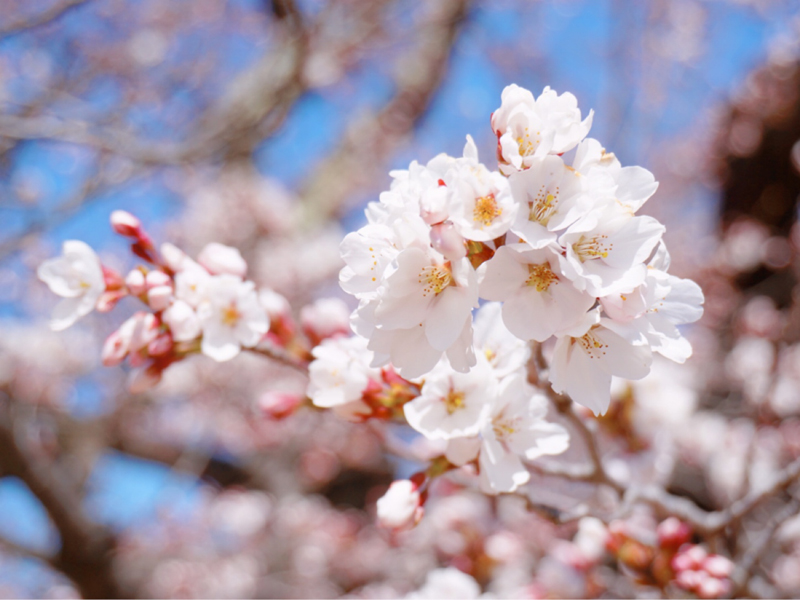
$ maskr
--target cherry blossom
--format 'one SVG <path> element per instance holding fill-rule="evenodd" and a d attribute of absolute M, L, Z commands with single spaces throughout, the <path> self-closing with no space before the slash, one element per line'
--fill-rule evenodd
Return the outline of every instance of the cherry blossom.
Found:
<path fill-rule="evenodd" d="M 235 275 L 225 274 L 209 278 L 204 299 L 197 308 L 197 315 L 203 332 L 202 345 L 202 353 L 218 361 L 227 361 L 238 355 L 242 347 L 254 347 L 269 328 L 269 323 L 264 310 L 259 303 L 254 284 L 248 281 L 243 281 Z"/>
<path fill-rule="evenodd" d="M 93 310 L 106 288 L 102 266 L 96 254 L 86 243 L 76 240 L 68 240 L 63 243 L 61 256 L 44 261 L 37 270 L 37 277 L 47 284 L 53 293 L 63 298 L 54 309 L 50 325 L 53 330 L 62 331 Z"/>

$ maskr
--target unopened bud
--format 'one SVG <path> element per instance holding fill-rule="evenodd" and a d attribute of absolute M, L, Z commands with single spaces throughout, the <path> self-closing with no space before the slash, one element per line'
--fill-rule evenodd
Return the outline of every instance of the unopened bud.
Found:
<path fill-rule="evenodd" d="M 197 258 L 198 262 L 212 274 L 231 274 L 244 278 L 247 271 L 247 265 L 238 249 L 217 243 L 210 243 L 201 251 Z"/>
<path fill-rule="evenodd" d="M 385 528 L 397 531 L 411 529 L 418 523 L 422 516 L 424 510 L 421 505 L 421 496 L 416 485 L 409 480 L 399 480 L 392 483 L 387 491 L 377 502 L 377 511 L 378 523 Z"/>
<path fill-rule="evenodd" d="M 129 351 L 134 329 L 137 323 L 132 319 L 128 319 L 115 331 L 106 339 L 102 349 L 102 362 L 104 366 L 115 366 L 120 364 L 125 358 Z"/>
<path fill-rule="evenodd" d="M 107 291 L 102 294 L 101 295 L 96 304 L 96 309 L 100 312 L 108 312 L 113 309 L 120 300 L 127 295 L 127 291 L 123 290 L 117 290 L 115 291 Z"/>
<path fill-rule="evenodd" d="M 674 517 L 669 517 L 658 525 L 657 529 L 657 533 L 659 545 L 663 548 L 677 549 L 691 540 L 691 528 L 685 523 Z"/>
<path fill-rule="evenodd" d="M 163 243 L 160 248 L 161 257 L 165 265 L 174 272 L 178 272 L 182 270 L 185 263 L 188 258 L 186 254 L 181 249 L 170 243 Z"/>
<path fill-rule="evenodd" d="M 718 598 L 728 594 L 730 582 L 721 580 L 713 577 L 707 577 L 700 582 L 695 588 L 695 592 L 700 598 L 709 599 Z"/>
<path fill-rule="evenodd" d="M 145 279 L 147 288 L 150 289 L 162 286 L 172 286 L 172 279 L 166 273 L 156 270 L 152 271 L 148 272 Z"/>
<path fill-rule="evenodd" d="M 115 210 L 110 216 L 110 222 L 113 229 L 118 234 L 129 237 L 139 238 L 142 232 L 141 227 L 141 223 L 139 219 L 133 215 L 123 210 Z"/>
<path fill-rule="evenodd" d="M 467 252 L 463 237 L 457 232 L 453 223 L 449 221 L 445 221 L 431 227 L 430 238 L 433 248 L 450 260 L 457 260 L 466 256 Z"/>
<path fill-rule="evenodd" d="M 128 273 L 125 279 L 125 284 L 132 295 L 139 296 L 146 291 L 147 287 L 144 273 L 138 269 L 134 269 Z"/>
<path fill-rule="evenodd" d="M 703 562 L 702 567 L 705 571 L 714 577 L 719 578 L 727 578 L 732 574 L 734 566 L 730 559 L 720 555 L 712 554 L 707 557 Z"/>
<path fill-rule="evenodd" d="M 297 408 L 303 403 L 303 397 L 299 394 L 276 391 L 267 391 L 259 397 L 257 405 L 261 412 L 267 417 L 273 419 L 282 419 L 294 413 Z"/>
<path fill-rule="evenodd" d="M 149 306 L 156 312 L 167 309 L 171 304 L 173 297 L 173 291 L 171 286 L 157 286 L 150 289 L 147 294 Z"/>
<path fill-rule="evenodd" d="M 168 333 L 162 333 L 151 342 L 148 345 L 148 354 L 152 356 L 161 356 L 169 352 L 173 346 L 173 341 L 172 336 Z"/>

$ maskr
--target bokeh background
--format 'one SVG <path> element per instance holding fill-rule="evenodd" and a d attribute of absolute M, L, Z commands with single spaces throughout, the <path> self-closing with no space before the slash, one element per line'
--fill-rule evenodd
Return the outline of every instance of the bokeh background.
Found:
<path fill-rule="evenodd" d="M 125 367 L 101 368 L 98 354 L 104 339 L 135 307 L 124 301 L 112 315 L 93 314 L 65 333 L 51 333 L 46 324 L 54 300 L 33 271 L 68 239 L 83 239 L 120 272 L 136 263 L 108 225 L 110 211 L 123 208 L 139 216 L 157 241 L 171 241 L 193 254 L 212 240 L 240 248 L 256 281 L 285 295 L 296 308 L 323 296 L 337 296 L 338 245 L 344 234 L 364 224 L 363 206 L 389 185 L 389 171 L 443 152 L 459 156 L 467 134 L 474 136 L 484 163 L 495 166 L 495 144 L 488 120 L 506 84 L 573 92 L 584 112 L 595 109 L 592 135 L 625 163 L 652 169 L 661 187 L 643 211 L 665 222 L 676 275 L 697 278 L 709 298 L 706 318 L 695 328 L 691 410 L 678 392 L 662 392 L 660 419 L 704 413 L 703 429 L 690 431 L 709 440 L 693 465 L 679 457 L 699 451 L 688 443 L 671 450 L 676 467 L 665 483 L 707 509 L 724 507 L 749 485 L 749 475 L 797 451 L 798 359 L 783 358 L 797 340 L 796 222 L 800 175 L 800 4 L 793 0 L 7 0 L 0 2 L 0 395 L 4 413 L 0 469 L 0 596 L 60 597 L 74 595 L 311 597 L 401 595 L 419 587 L 427 570 L 453 563 L 491 590 L 502 560 L 485 549 L 440 549 L 435 527 L 399 542 L 371 526 L 374 503 L 394 476 L 414 472 L 413 443 L 400 461 L 385 447 L 408 442 L 401 431 L 376 432 L 309 411 L 280 421 L 268 416 L 268 390 L 303 391 L 303 379 L 255 356 L 217 366 L 201 356 L 176 366 L 152 394 L 128 395 Z M 550 540 L 572 534 L 519 515 L 520 506 L 470 497 L 439 511 L 484 523 L 481 540 L 522 522 L 538 545 L 528 570 L 550 596 L 591 596 L 600 589 L 540 566 Z M 786 538 L 764 562 L 766 590 L 791 595 L 798 587 L 794 538 Z M 53 476 L 53 488 L 31 490 L 10 447 Z M 60 497 L 68 518 L 53 521 L 48 493 Z M 714 458 L 719 449 L 742 457 L 734 467 Z M 608 451 L 614 452 L 628 432 L 609 432 Z"/>

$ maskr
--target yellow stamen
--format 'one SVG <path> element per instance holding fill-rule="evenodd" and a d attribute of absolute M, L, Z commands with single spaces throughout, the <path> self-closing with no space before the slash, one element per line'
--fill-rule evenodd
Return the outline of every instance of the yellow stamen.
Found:
<path fill-rule="evenodd" d="M 226 326 L 233 327 L 237 324 L 242 315 L 241 314 L 234 303 L 231 303 L 230 305 L 222 310 L 222 321 Z"/>
<path fill-rule="evenodd" d="M 583 262 L 590 260 L 600 258 L 607 258 L 609 254 L 613 249 L 613 243 L 606 243 L 607 235 L 602 235 L 590 238 L 583 236 L 577 242 L 572 245 L 573 250 L 578 257 Z"/>
<path fill-rule="evenodd" d="M 595 335 L 594 330 L 598 326 L 593 326 L 585 335 L 580 338 L 576 338 L 575 340 L 589 356 L 591 359 L 600 358 L 607 353 L 605 350 L 609 345 L 604 343 Z"/>
<path fill-rule="evenodd" d="M 488 226 L 492 224 L 495 218 L 501 215 L 503 211 L 498 205 L 496 200 L 492 194 L 478 198 L 477 197 L 473 213 L 474 221 L 482 223 L 486 226 Z"/>
<path fill-rule="evenodd" d="M 556 186 L 555 190 L 541 190 L 529 205 L 529 221 L 537 222 L 546 226 L 557 208 L 560 188 Z"/>
<path fill-rule="evenodd" d="M 547 291 L 552 283 L 558 283 L 558 277 L 552 270 L 548 263 L 545 263 L 536 265 L 528 264 L 529 276 L 526 282 L 527 286 L 535 287 L 538 292 L 542 292 Z"/>
<path fill-rule="evenodd" d="M 457 410 L 465 408 L 465 396 L 464 392 L 458 392 L 451 390 L 444 399 L 445 406 L 448 414 L 453 414 Z"/>
<path fill-rule="evenodd" d="M 432 293 L 436 295 L 440 294 L 442 291 L 453 283 L 451 272 L 446 265 L 436 265 L 434 266 L 424 267 L 421 271 L 417 282 L 424 284 L 423 293 L 424 297 Z"/>

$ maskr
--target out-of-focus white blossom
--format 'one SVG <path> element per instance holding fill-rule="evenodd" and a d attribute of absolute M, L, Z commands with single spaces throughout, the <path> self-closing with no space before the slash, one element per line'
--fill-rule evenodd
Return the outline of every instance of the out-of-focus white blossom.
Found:
<path fill-rule="evenodd" d="M 387 491 L 377 502 L 377 509 L 378 523 L 383 527 L 396 531 L 400 531 L 412 528 L 418 523 L 422 516 L 421 496 L 417 486 L 411 480 L 399 480 L 393 482 Z"/>
<path fill-rule="evenodd" d="M 86 243 L 76 240 L 68 240 L 63 243 L 61 256 L 44 261 L 37 269 L 37 277 L 47 284 L 52 292 L 63 298 L 54 309 L 50 325 L 53 330 L 60 331 L 70 326 L 81 317 L 92 311 L 106 288 L 101 263 L 95 252 Z"/>

